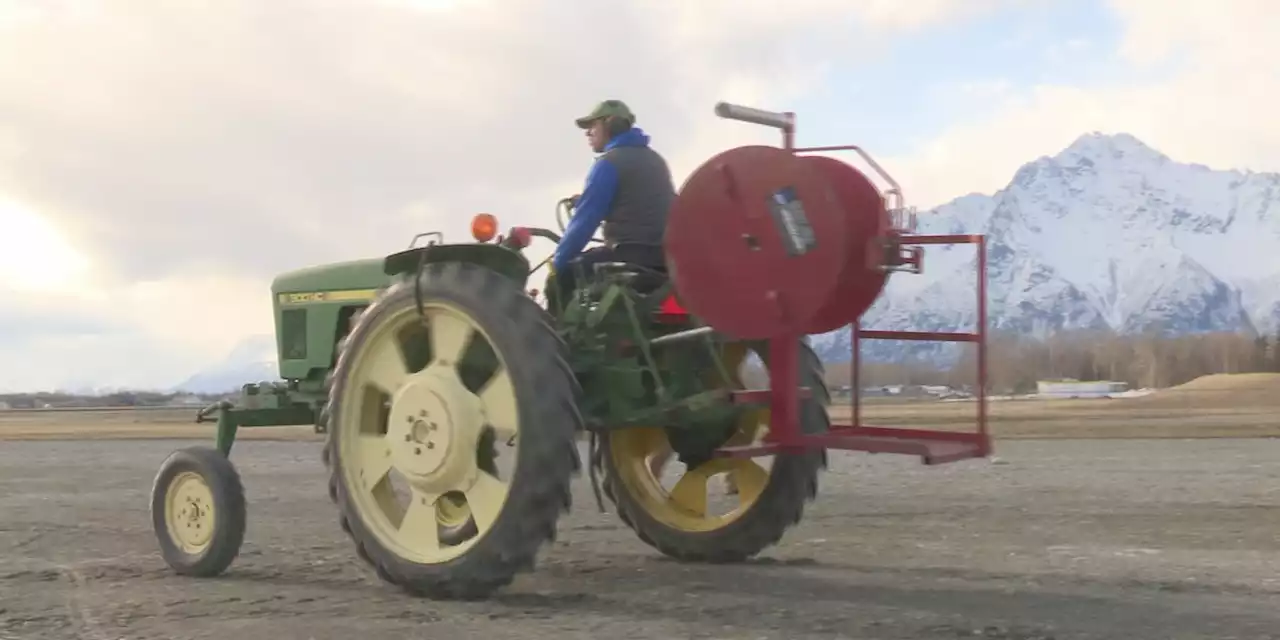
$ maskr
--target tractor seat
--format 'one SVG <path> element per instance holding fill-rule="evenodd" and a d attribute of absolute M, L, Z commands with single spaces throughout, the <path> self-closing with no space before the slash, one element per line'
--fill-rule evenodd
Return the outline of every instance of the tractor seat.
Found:
<path fill-rule="evenodd" d="M 651 267 L 623 262 L 607 262 L 595 264 L 595 272 L 599 275 L 609 275 L 621 280 L 637 293 L 644 294 L 651 293 L 667 282 L 668 276 L 665 267 Z"/>

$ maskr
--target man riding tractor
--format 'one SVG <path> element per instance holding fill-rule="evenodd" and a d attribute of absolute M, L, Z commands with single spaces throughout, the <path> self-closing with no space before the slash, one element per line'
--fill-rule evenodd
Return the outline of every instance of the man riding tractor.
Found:
<path fill-rule="evenodd" d="M 548 293 L 555 293 L 552 304 L 574 291 L 577 270 L 589 277 L 596 263 L 623 262 L 665 272 L 663 242 L 668 212 L 675 195 L 675 186 L 665 159 L 649 146 L 649 136 L 635 125 L 636 117 L 624 102 L 612 99 L 601 102 L 586 116 L 576 119 L 577 126 L 585 131 L 591 149 L 599 155 L 588 173 L 583 192 L 576 198 L 575 209 L 551 262 L 554 285 L 547 287 Z M 657 478 L 674 453 L 669 449 L 650 460 L 650 469 Z M 602 225 L 604 245 L 583 251 L 584 247 Z M 737 492 L 731 477 L 725 482 L 731 494 Z"/>
<path fill-rule="evenodd" d="M 675 196 L 675 188 L 666 160 L 650 147 L 648 134 L 634 126 L 635 116 L 623 101 L 605 100 L 587 115 L 575 121 L 585 132 L 592 150 L 600 154 L 589 171 L 583 192 L 577 197 L 575 211 L 557 248 L 551 264 L 559 293 L 566 294 L 573 290 L 578 268 L 589 278 L 596 263 L 623 262 L 661 271 L 665 270 L 663 239 L 668 211 Z M 588 241 L 603 226 L 603 245 L 583 251 Z"/>

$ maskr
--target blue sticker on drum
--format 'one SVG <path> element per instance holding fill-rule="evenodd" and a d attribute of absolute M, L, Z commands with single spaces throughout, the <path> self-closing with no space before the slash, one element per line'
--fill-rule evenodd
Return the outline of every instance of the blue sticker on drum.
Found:
<path fill-rule="evenodd" d="M 784 187 L 772 194 L 769 202 L 770 212 L 778 228 L 789 256 L 794 257 L 806 254 L 816 246 L 816 238 L 806 215 L 803 204 L 797 196 L 794 187 Z"/>

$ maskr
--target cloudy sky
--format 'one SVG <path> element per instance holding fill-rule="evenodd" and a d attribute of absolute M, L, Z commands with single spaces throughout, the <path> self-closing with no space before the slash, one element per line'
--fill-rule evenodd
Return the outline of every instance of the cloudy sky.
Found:
<path fill-rule="evenodd" d="M 909 202 L 924 208 L 972 191 L 990 192 L 1004 185 L 1022 162 L 1056 152 L 1086 131 L 1129 132 L 1176 158 L 1226 168 L 1280 171 L 1280 76 L 1272 66 L 1280 56 L 1280 3 L 1266 0 L 0 0 L 0 293 L 0 390 L 95 385 L 166 386 L 221 358 L 245 337 L 271 332 L 269 281 L 274 273 L 310 264 L 382 254 L 402 248 L 414 232 L 437 229 L 461 238 L 474 211 L 494 212 L 503 223 L 549 223 L 555 198 L 577 191 L 592 157 L 572 120 L 603 97 L 626 99 L 682 180 L 702 159 L 728 145 L 776 141 L 772 132 L 713 118 L 712 106 L 720 99 L 800 112 L 801 144 L 859 142 L 903 182 Z"/>

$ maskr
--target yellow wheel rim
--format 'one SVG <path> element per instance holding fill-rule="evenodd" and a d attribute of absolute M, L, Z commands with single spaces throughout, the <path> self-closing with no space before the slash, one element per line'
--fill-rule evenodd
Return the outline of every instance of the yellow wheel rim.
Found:
<path fill-rule="evenodd" d="M 770 472 L 755 459 L 716 458 L 692 470 L 686 469 L 675 485 L 667 489 L 660 480 L 661 472 L 670 458 L 672 449 L 664 429 L 657 427 L 637 427 L 611 431 L 609 435 L 609 453 L 618 479 L 649 515 L 669 527 L 686 532 L 710 532 L 726 526 L 739 518 L 756 504 L 769 482 Z M 732 446 L 758 442 L 768 432 L 769 414 L 767 408 L 744 413 L 737 425 L 737 430 L 727 443 Z M 736 493 L 736 504 L 726 512 L 714 513 L 708 501 L 712 477 L 724 475 L 729 493 Z M 738 370 L 746 359 L 747 351 L 743 345 L 729 345 L 721 356 L 731 377 L 729 384 L 736 388 L 744 388 Z"/>
<path fill-rule="evenodd" d="M 502 355 L 496 354 L 496 367 L 479 389 L 466 388 L 458 367 L 474 339 L 492 341 L 464 310 L 442 301 L 424 302 L 425 325 L 412 305 L 391 312 L 353 355 L 350 377 L 343 394 L 336 434 L 344 482 L 364 524 L 383 546 L 404 559 L 423 564 L 444 563 L 463 554 L 493 526 L 509 493 L 509 484 L 478 467 L 476 452 L 486 427 L 491 427 L 499 440 L 511 440 L 518 432 L 518 413 L 514 388 Z M 458 526 L 474 516 L 478 534 L 456 545 L 441 544 L 439 526 Z M 415 372 L 407 359 L 406 335 L 430 342 L 430 360 Z"/>
<path fill-rule="evenodd" d="M 439 525 L 450 528 L 455 528 L 464 525 L 470 517 L 470 510 L 465 497 L 455 493 L 451 493 L 441 497 L 436 504 L 436 517 Z"/>
<path fill-rule="evenodd" d="M 212 492 L 202 476 L 193 472 L 182 472 L 175 477 L 168 487 L 165 499 L 166 524 L 170 537 L 183 552 L 194 555 L 202 552 L 208 547 L 216 522 L 216 517 Z"/>

